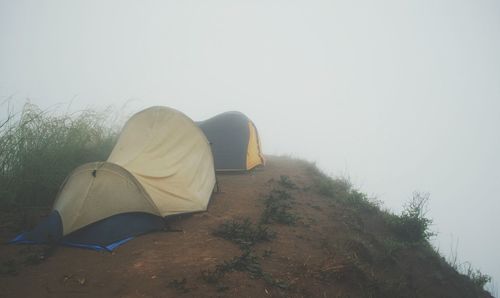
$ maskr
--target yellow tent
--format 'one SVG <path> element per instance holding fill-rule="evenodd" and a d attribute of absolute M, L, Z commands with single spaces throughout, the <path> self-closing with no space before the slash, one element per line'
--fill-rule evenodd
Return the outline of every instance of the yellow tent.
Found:
<path fill-rule="evenodd" d="M 60 222 L 62 235 L 52 237 L 58 239 L 102 220 L 108 228 L 103 229 L 93 228 L 92 232 L 87 232 L 84 236 L 106 244 L 108 239 L 120 238 L 112 233 L 120 236 L 127 235 L 127 229 L 133 229 L 135 234 L 142 231 L 134 226 L 134 220 L 148 229 L 153 225 L 157 226 L 157 218 L 175 214 L 202 211 L 206 209 L 215 184 L 215 175 L 213 158 L 208 140 L 198 126 L 189 118 L 180 112 L 166 107 L 153 107 L 142 111 L 131 117 L 125 125 L 112 152 L 106 162 L 96 162 L 83 165 L 73 171 L 62 186 L 54 205 L 53 222 Z M 123 216 L 123 214 L 143 214 L 140 216 Z M 144 214 L 154 215 L 155 219 L 144 217 Z"/>

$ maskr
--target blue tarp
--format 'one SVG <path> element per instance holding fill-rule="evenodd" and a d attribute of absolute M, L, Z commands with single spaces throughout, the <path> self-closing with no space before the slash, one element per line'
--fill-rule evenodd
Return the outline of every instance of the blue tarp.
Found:
<path fill-rule="evenodd" d="M 163 218 L 155 215 L 140 212 L 126 213 L 115 215 L 86 226 L 63 237 L 62 234 L 63 229 L 60 214 L 54 210 L 51 214 L 31 231 L 23 233 L 17 236 L 8 243 L 17 244 L 58 244 L 101 251 L 104 250 L 111 251 L 139 235 L 154 231 L 164 230 L 165 223 Z"/>

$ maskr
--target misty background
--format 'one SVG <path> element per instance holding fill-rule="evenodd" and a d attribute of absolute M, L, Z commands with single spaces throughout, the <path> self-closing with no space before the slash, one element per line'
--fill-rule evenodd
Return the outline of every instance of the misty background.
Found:
<path fill-rule="evenodd" d="M 439 233 L 433 242 L 445 256 L 453 250 L 461 262 L 467 261 L 499 282 L 500 278 L 500 241 L 497 234 L 500 223 L 500 2 L 493 0 L 471 0 L 301 1 L 15 1 L 0 0 L 0 102 L 0 118 L 7 115 L 5 100 L 18 111 L 27 100 L 45 109 L 80 110 L 84 108 L 103 109 L 111 105 L 124 116 L 152 105 L 165 105 L 180 110 L 195 120 L 202 120 L 228 110 L 242 111 L 256 123 L 265 154 L 287 154 L 317 162 L 321 169 L 334 176 L 347 176 L 357 188 L 382 201 L 387 208 L 399 213 L 414 191 L 430 192 L 429 215 L 434 221 L 433 230 Z"/>

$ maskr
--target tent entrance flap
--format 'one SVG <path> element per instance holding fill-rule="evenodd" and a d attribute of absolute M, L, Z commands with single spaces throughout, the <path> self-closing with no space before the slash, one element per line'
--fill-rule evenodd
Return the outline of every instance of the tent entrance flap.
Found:
<path fill-rule="evenodd" d="M 247 152 L 247 159 L 246 164 L 247 170 L 251 169 L 261 164 L 264 164 L 264 159 L 261 152 L 260 144 L 258 136 L 257 131 L 253 123 L 250 121 L 248 122 L 249 136 L 249 140 Z"/>

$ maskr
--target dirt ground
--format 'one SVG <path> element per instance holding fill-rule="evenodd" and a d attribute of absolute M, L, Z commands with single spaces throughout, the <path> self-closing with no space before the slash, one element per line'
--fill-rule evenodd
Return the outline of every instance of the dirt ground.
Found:
<path fill-rule="evenodd" d="M 170 231 L 153 233 L 138 237 L 110 253 L 58 246 L 46 259 L 29 261 L 30 254 L 44 250 L 44 246 L 0 245 L 0 261 L 6 266 L 13 263 L 11 272 L 0 274 L 0 297 L 7 297 L 479 297 L 489 297 L 484 293 L 478 293 L 458 275 L 431 256 L 417 250 L 405 250 L 394 256 L 386 256 L 383 252 L 382 238 L 386 231 L 380 219 L 361 214 L 320 195 L 312 189 L 312 181 L 305 163 L 283 157 L 269 157 L 266 167 L 247 173 L 217 175 L 222 192 L 214 194 L 207 211 L 172 220 L 170 224 Z M 263 272 L 277 283 L 256 277 L 244 271 L 227 272 L 216 284 L 202 279 L 202 272 L 242 254 L 241 250 L 236 244 L 214 235 L 213 231 L 222 223 L 232 219 L 249 217 L 254 223 L 258 221 L 264 208 L 263 199 L 271 190 L 277 187 L 281 175 L 287 175 L 298 188 L 288 190 L 295 199 L 291 210 L 300 217 L 295 225 L 271 223 L 268 228 L 276 233 L 276 239 L 256 244 L 253 249 Z M 8 240 L 14 234 L 5 234 L 1 240 Z"/>

